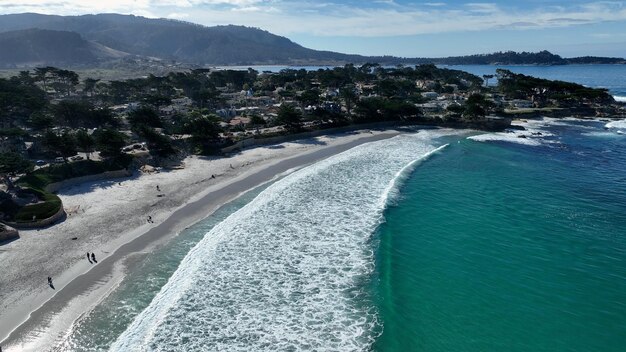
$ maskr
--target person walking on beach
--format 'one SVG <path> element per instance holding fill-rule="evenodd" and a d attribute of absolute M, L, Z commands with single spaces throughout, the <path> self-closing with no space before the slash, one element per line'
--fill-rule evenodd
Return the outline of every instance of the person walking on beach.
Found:
<path fill-rule="evenodd" d="M 97 261 L 95 257 L 95 253 L 92 252 L 91 254 L 91 258 L 94 263 L 97 263 Z"/>
<path fill-rule="evenodd" d="M 87 252 L 87 258 L 90 263 L 92 263 L 92 262 L 90 258 L 90 254 L 91 253 Z"/>
<path fill-rule="evenodd" d="M 150 223 L 153 223 L 152 217 L 150 216 L 148 216 L 148 220 L 146 220 Z"/>
<path fill-rule="evenodd" d="M 156 188 L 159 193 L 161 191 L 159 185 L 157 185 Z"/>
<path fill-rule="evenodd" d="M 53 289 L 55 289 L 53 284 L 52 279 L 49 275 L 48 278 L 48 285 Z"/>

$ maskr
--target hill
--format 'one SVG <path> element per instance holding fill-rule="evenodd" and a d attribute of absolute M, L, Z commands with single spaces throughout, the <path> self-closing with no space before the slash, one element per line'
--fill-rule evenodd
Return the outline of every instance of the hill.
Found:
<path fill-rule="evenodd" d="M 491 54 L 438 58 L 402 58 L 390 56 L 363 56 L 308 49 L 288 39 L 260 29 L 234 25 L 209 27 L 191 23 L 166 19 L 152 19 L 130 15 L 106 14 L 75 16 L 60 16 L 25 13 L 21 14 L 0 15 L 0 32 L 25 30 L 35 28 L 51 31 L 63 31 L 68 38 L 68 42 L 79 45 L 76 50 L 87 52 L 68 62 L 88 64 L 94 62 L 94 58 L 89 56 L 88 51 L 98 59 L 119 56 L 125 53 L 202 65 L 266 65 L 270 64 L 287 65 L 333 65 L 337 64 L 375 62 L 385 65 L 430 63 L 450 65 L 472 64 L 535 65 L 560 65 L 574 63 L 626 63 L 625 59 L 589 57 L 566 59 L 546 51 L 535 53 L 500 52 Z M 65 43 L 57 51 L 43 39 L 36 41 L 34 37 L 38 35 L 45 37 L 52 36 L 50 32 L 24 32 L 23 36 L 33 44 L 31 56 L 53 65 L 59 57 L 69 59 L 73 58 L 65 54 L 69 48 Z M 70 36 L 68 32 L 78 34 L 85 42 Z M 94 49 L 84 50 L 88 45 L 98 45 L 99 51 Z M 12 46 L 19 46 L 14 40 Z"/>
<path fill-rule="evenodd" d="M 364 57 L 356 55 L 348 55 L 304 48 L 288 39 L 259 29 L 240 26 L 225 26 L 207 27 L 185 22 L 162 19 L 151 19 L 129 15 L 105 14 L 77 16 L 57 16 L 33 14 L 0 15 L 0 31 L 34 28 L 76 32 L 86 39 L 116 50 L 137 55 L 171 59 L 189 63 L 222 65 L 251 64 L 259 63 L 266 64 L 273 64 L 323 62 L 364 62 Z"/>
<path fill-rule="evenodd" d="M 86 40 L 77 33 L 64 31 L 33 29 L 22 30 L 0 33 L 0 67 L 17 67 L 41 65 L 53 65 L 64 66 L 87 65 L 125 56 L 126 54 Z"/>

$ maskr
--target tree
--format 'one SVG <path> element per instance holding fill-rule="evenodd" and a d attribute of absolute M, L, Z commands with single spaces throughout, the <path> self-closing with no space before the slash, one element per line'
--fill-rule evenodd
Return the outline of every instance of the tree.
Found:
<path fill-rule="evenodd" d="M 250 124 L 253 125 L 257 126 L 262 125 L 266 125 L 267 122 L 259 115 L 255 114 L 254 113 L 251 117 Z"/>
<path fill-rule="evenodd" d="M 92 107 L 89 103 L 84 102 L 63 100 L 52 107 L 53 114 L 56 120 L 57 124 L 75 128 L 85 125 L 85 120 L 87 120 Z"/>
<path fill-rule="evenodd" d="M 352 111 L 352 108 L 354 104 L 357 99 L 358 98 L 353 85 L 349 85 L 345 87 L 344 87 L 339 90 L 339 94 L 345 105 L 348 116 L 350 116 Z"/>
<path fill-rule="evenodd" d="M 459 104 L 450 104 L 446 109 L 448 113 L 448 117 L 454 120 L 460 118 L 465 110 L 465 107 Z"/>
<path fill-rule="evenodd" d="M 171 104 L 172 101 L 171 98 L 165 95 L 155 94 L 151 94 L 144 97 L 144 102 L 157 108 L 157 109 L 163 106 Z"/>
<path fill-rule="evenodd" d="M 48 75 L 55 70 L 56 70 L 56 68 L 48 66 L 49 67 L 45 67 L 35 68 L 34 72 L 35 74 L 35 80 L 42 83 L 43 90 L 47 93 L 48 89 L 48 83 L 49 79 Z"/>
<path fill-rule="evenodd" d="M 71 93 L 79 83 L 79 76 L 76 72 L 68 70 L 57 69 L 53 69 L 51 72 L 56 81 L 52 82 L 54 87 L 57 92 L 65 92 L 66 96 L 70 96 Z"/>
<path fill-rule="evenodd" d="M 314 106 L 318 104 L 320 99 L 320 93 L 318 89 L 307 89 L 297 96 L 296 95 L 296 100 L 300 102 L 303 109 L 304 108 L 308 106 Z"/>
<path fill-rule="evenodd" d="M 482 76 L 485 81 L 485 87 L 488 87 L 489 85 L 489 80 L 494 78 L 496 76 L 491 74 L 490 74 L 486 74 Z"/>
<path fill-rule="evenodd" d="M 163 127 L 163 124 L 157 112 L 153 108 L 146 106 L 142 106 L 137 109 L 132 111 L 128 115 L 128 121 L 133 128 L 136 128 L 142 125 L 159 128 Z"/>
<path fill-rule="evenodd" d="M 0 174 L 4 176 L 11 174 L 15 174 L 26 173 L 32 171 L 34 165 L 28 160 L 22 157 L 22 155 L 17 153 L 11 152 L 4 153 L 0 153 Z"/>
<path fill-rule="evenodd" d="M 77 132 L 76 131 L 75 138 L 77 147 L 83 152 L 87 153 L 88 158 L 93 151 L 94 145 L 95 147 L 95 139 L 84 130 L 82 129 Z"/>
<path fill-rule="evenodd" d="M 90 96 L 93 97 L 96 86 L 100 79 L 87 78 L 82 82 L 84 82 L 84 86 L 83 91 L 85 92 L 89 92 Z"/>
<path fill-rule="evenodd" d="M 5 182 L 9 189 L 13 189 L 13 184 L 10 179 L 9 175 L 14 174 L 28 173 L 33 170 L 34 166 L 30 161 L 22 157 L 19 153 L 8 152 L 6 153 L 0 153 L 0 177 L 5 180 Z"/>
<path fill-rule="evenodd" d="M 4 79 L 0 78 L 0 127 L 6 128 L 20 122 L 24 123 L 31 114 L 44 108 L 47 103 L 45 93 L 37 86 L 26 83 L 18 78 L 14 77 L 10 79 Z"/>
<path fill-rule="evenodd" d="M 114 130 L 110 129 L 98 129 L 93 134 L 97 148 L 100 152 L 100 155 L 107 157 L 118 156 L 121 154 L 121 150 L 126 144 L 127 139 L 126 135 Z"/>
<path fill-rule="evenodd" d="M 212 147 L 219 138 L 219 134 L 221 131 L 219 124 L 219 118 L 215 115 L 203 115 L 195 110 L 185 121 L 183 127 L 183 131 L 186 133 L 191 134 L 192 138 L 192 143 L 199 149 L 202 154 L 206 154 L 210 152 Z"/>
<path fill-rule="evenodd" d="M 152 128 L 145 125 L 142 125 L 137 132 L 142 137 L 146 140 L 149 149 L 152 155 L 162 157 L 166 157 L 171 155 L 176 152 L 174 148 L 170 139 L 166 136 L 157 132 L 157 131 Z"/>
<path fill-rule="evenodd" d="M 373 122 L 382 120 L 381 112 L 384 107 L 384 99 L 380 98 L 368 98 L 366 99 L 362 99 L 358 101 L 355 109 L 356 115 L 355 120 L 359 122 Z"/>
<path fill-rule="evenodd" d="M 64 132 L 63 134 L 59 135 L 51 131 L 46 131 L 43 135 L 41 141 L 43 145 L 47 150 L 51 154 L 64 157 L 67 157 L 75 155 L 77 151 L 76 146 L 76 141 L 73 135 L 68 132 Z"/>
<path fill-rule="evenodd" d="M 31 114 L 27 123 L 27 125 L 31 127 L 36 130 L 43 130 L 54 127 L 54 119 L 50 114 L 38 111 Z"/>
<path fill-rule="evenodd" d="M 295 109 L 292 105 L 282 104 L 279 109 L 277 118 L 276 119 L 276 123 L 280 125 L 284 125 L 286 129 L 292 131 L 296 131 L 300 129 L 300 125 L 302 116 L 301 112 Z"/>
<path fill-rule="evenodd" d="M 488 111 L 493 105 L 493 103 L 487 100 L 484 95 L 476 93 L 469 96 L 465 103 L 465 109 L 463 113 L 463 116 L 468 119 L 473 120 L 484 118 Z"/>

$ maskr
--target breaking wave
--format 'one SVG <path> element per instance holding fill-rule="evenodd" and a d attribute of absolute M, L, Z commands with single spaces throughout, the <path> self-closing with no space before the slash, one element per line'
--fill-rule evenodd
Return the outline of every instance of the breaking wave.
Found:
<path fill-rule="evenodd" d="M 382 329 L 370 287 L 374 264 L 373 233 L 383 219 L 383 211 L 393 191 L 419 161 L 440 149 L 432 145 L 432 139 L 439 136 L 437 131 L 424 131 L 414 135 L 403 135 L 390 139 L 362 145 L 297 171 L 270 186 L 249 203 L 216 226 L 189 252 L 177 270 L 147 308 L 142 312 L 112 346 L 113 351 L 143 350 L 194 351 L 205 349 L 235 351 L 315 350 L 353 351 L 369 349 Z"/>

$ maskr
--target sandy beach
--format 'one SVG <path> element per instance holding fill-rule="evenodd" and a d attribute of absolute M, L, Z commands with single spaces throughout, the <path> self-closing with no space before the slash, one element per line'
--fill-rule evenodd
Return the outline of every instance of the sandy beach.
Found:
<path fill-rule="evenodd" d="M 248 190 L 271 180 L 277 176 L 366 142 L 387 138 L 396 135 L 397 131 L 373 131 L 365 130 L 248 149 L 229 157 L 220 158 L 190 157 L 184 160 L 184 169 L 137 175 L 123 179 L 86 183 L 63 189 L 58 192 L 69 215 L 65 221 L 46 229 L 22 231 L 18 240 L 0 245 L 0 264 L 3 274 L 0 278 L 0 338 L 3 351 L 22 350 L 44 350 L 71 326 L 78 317 L 96 304 L 121 281 L 124 272 L 158 245 L 172 239 L 183 229 L 209 215 L 222 205 Z M 88 263 L 86 256 L 87 251 L 95 253 L 98 264 Z M 50 275 L 53 279 L 54 289 L 49 288 L 45 279 Z"/>

